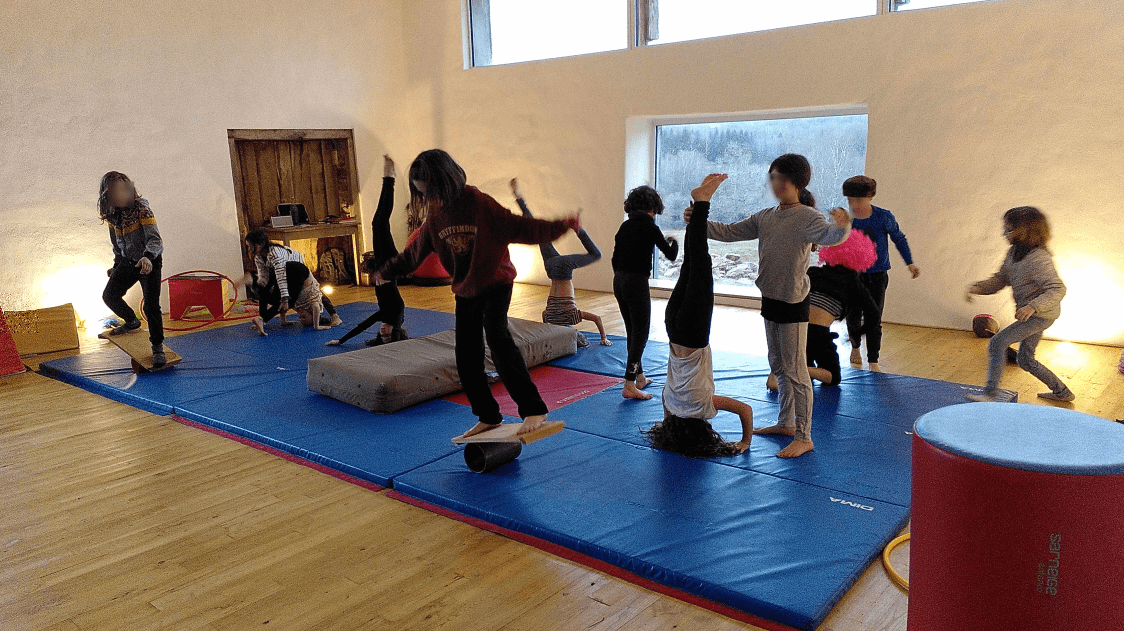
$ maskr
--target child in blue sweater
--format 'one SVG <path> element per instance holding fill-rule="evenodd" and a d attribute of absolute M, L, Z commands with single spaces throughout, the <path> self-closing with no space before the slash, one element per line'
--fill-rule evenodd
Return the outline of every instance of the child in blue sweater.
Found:
<path fill-rule="evenodd" d="M 914 279 L 920 275 L 920 269 L 914 262 L 906 237 L 900 228 L 893 214 L 889 210 L 871 205 L 875 195 L 877 183 L 873 178 L 859 175 L 848 179 L 843 183 L 843 193 L 847 198 L 853 219 L 852 228 L 862 231 L 875 243 L 878 259 L 870 269 L 860 274 L 860 278 L 869 291 L 877 308 L 852 309 L 847 315 L 847 327 L 852 348 L 850 360 L 853 365 L 862 366 L 862 358 L 860 348 L 862 337 L 866 335 L 867 347 L 867 358 L 870 370 L 878 372 L 882 335 L 882 317 L 889 277 L 890 264 L 888 240 L 892 240 Z"/>

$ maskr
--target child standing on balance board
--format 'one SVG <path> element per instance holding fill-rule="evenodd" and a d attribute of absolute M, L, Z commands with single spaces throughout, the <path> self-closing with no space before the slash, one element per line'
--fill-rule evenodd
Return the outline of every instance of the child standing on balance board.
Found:
<path fill-rule="evenodd" d="M 874 307 L 854 308 L 849 311 L 847 317 L 847 327 L 852 349 L 850 359 L 852 365 L 862 366 L 862 357 L 860 349 L 862 337 L 866 337 L 869 369 L 878 373 L 882 335 L 882 317 L 889 278 L 890 263 L 888 240 L 892 240 L 914 279 L 919 278 L 920 270 L 913 260 L 906 236 L 901 230 L 893 214 L 889 210 L 871 205 L 876 192 L 877 183 L 872 177 L 856 176 L 846 180 L 843 185 L 843 194 L 847 199 L 853 217 L 852 228 L 864 232 L 875 244 L 878 258 L 874 265 L 860 274 L 860 278 L 874 300 Z"/>
<path fill-rule="evenodd" d="M 400 277 L 417 268 L 430 253 L 436 252 L 445 268 L 453 277 L 452 289 L 456 297 L 456 360 L 460 381 L 479 422 L 462 436 L 467 437 L 497 428 L 503 421 L 500 409 L 490 389 L 484 367 L 486 336 L 497 372 L 525 420 L 519 434 L 534 432 L 546 420 L 547 408 L 530 376 L 524 359 L 514 341 L 508 325 L 508 314 L 516 271 L 509 256 L 508 245 L 514 242 L 533 245 L 554 241 L 570 230 L 580 230 L 577 215 L 559 221 L 546 221 L 513 214 L 488 195 L 466 184 L 466 173 L 446 151 L 434 149 L 421 153 L 412 164 L 409 173 L 412 204 L 428 206 L 427 218 L 419 236 L 406 250 L 383 265 L 374 276 L 376 284 Z"/>
<path fill-rule="evenodd" d="M 762 294 L 761 312 L 765 325 L 770 367 L 778 382 L 781 410 L 777 424 L 756 430 L 756 434 L 776 434 L 792 436 L 794 440 L 776 455 L 783 458 L 798 457 L 815 448 L 811 437 L 812 385 L 807 367 L 806 350 L 808 329 L 810 281 L 807 274 L 812 244 L 834 246 L 845 240 L 851 230 L 849 215 L 841 207 L 831 210 L 834 223 L 814 208 L 815 200 L 807 188 L 812 176 L 811 166 L 803 155 L 785 154 L 774 160 L 769 169 L 770 185 L 780 205 L 757 212 L 742 221 L 731 224 L 708 222 L 708 238 L 726 242 L 759 239 L 759 275 L 756 283 Z M 691 211 L 684 214 L 690 222 Z"/>

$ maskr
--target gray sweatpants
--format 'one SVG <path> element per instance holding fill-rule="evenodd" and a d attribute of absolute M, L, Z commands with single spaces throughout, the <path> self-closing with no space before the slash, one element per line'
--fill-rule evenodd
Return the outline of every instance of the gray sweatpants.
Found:
<path fill-rule="evenodd" d="M 808 323 L 777 323 L 766 320 L 765 327 L 768 349 L 768 356 L 770 367 L 778 382 L 780 398 L 780 412 L 778 424 L 785 427 L 795 427 L 795 439 L 810 441 L 813 399 L 812 385 L 807 366 L 806 351 Z"/>
<path fill-rule="evenodd" d="M 1020 367 L 1044 383 L 1055 394 L 1065 394 L 1069 392 L 1068 387 L 1052 371 L 1036 360 L 1035 353 L 1044 331 L 1052 325 L 1055 321 L 1034 316 L 1025 322 L 1016 321 L 992 337 L 989 342 L 989 361 L 986 391 L 990 394 L 995 394 L 998 389 L 1006 359 L 1006 353 L 1009 346 L 1015 343 L 1019 343 L 1017 362 Z"/>

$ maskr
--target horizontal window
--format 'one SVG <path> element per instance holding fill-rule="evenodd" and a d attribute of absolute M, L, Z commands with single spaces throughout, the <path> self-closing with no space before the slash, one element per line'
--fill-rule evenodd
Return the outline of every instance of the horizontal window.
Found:
<path fill-rule="evenodd" d="M 647 38 L 650 44 L 662 44 L 759 31 L 873 15 L 878 11 L 878 0 L 636 0 L 648 8 L 649 30 Z"/>
<path fill-rule="evenodd" d="M 629 0 L 473 0 L 469 0 L 473 66 L 498 65 L 628 48 Z"/>
<path fill-rule="evenodd" d="M 867 114 L 830 116 L 660 125 L 656 127 L 655 184 L 664 201 L 666 211 L 655 219 L 665 234 L 682 240 L 685 228 L 681 213 L 690 203 L 690 192 L 708 173 L 727 173 L 729 177 L 712 200 L 711 220 L 726 223 L 736 222 L 757 211 L 777 205 L 768 182 L 768 167 L 775 158 L 786 153 L 799 153 L 808 158 L 814 174 L 808 189 L 817 197 L 817 206 L 822 210 L 846 205 L 841 183 L 850 176 L 864 174 L 867 148 Z M 759 296 L 754 284 L 758 274 L 758 245 L 756 241 L 729 244 L 710 241 L 710 249 L 717 292 Z M 678 277 L 682 256 L 674 263 L 657 254 L 653 285 L 665 285 Z"/>

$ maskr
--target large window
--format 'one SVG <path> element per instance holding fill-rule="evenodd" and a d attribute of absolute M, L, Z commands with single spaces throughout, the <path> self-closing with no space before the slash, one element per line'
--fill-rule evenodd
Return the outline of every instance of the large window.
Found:
<path fill-rule="evenodd" d="M 649 44 L 661 44 L 758 31 L 858 17 L 876 15 L 879 0 L 649 0 L 649 19 L 658 27 L 648 32 Z"/>
<path fill-rule="evenodd" d="M 498 65 L 628 48 L 629 0 L 470 0 L 469 5 L 472 34 L 472 66 Z"/>
<path fill-rule="evenodd" d="M 891 0 L 891 9 L 895 11 L 903 11 L 938 7 L 987 1 L 988 0 Z"/>
<path fill-rule="evenodd" d="M 730 176 L 712 200 L 711 220 L 723 222 L 734 222 L 777 203 L 768 184 L 768 168 L 773 159 L 785 153 L 800 153 L 808 158 L 813 167 L 813 176 L 809 189 L 815 196 L 820 210 L 847 205 L 840 188 L 847 177 L 864 173 L 867 147 L 867 114 L 850 114 L 726 122 L 702 122 L 658 125 L 656 129 L 655 186 L 663 197 L 666 211 L 656 219 L 666 235 L 682 239 L 685 229 L 681 211 L 690 204 L 690 192 L 707 173 L 725 172 Z M 711 241 L 710 248 L 719 293 L 760 296 L 754 284 L 758 274 L 757 242 L 722 243 Z M 672 263 L 659 254 L 653 277 L 655 285 L 668 285 L 677 279 L 682 258 Z"/>

